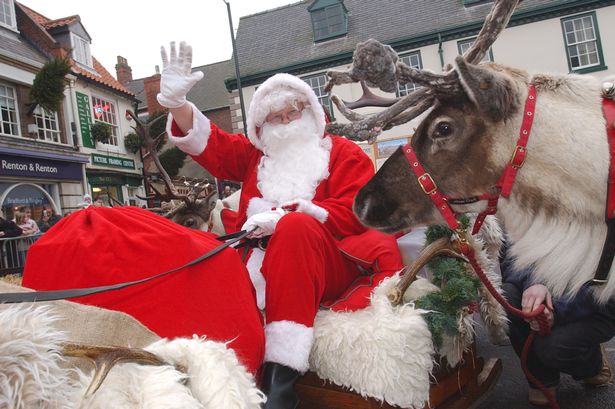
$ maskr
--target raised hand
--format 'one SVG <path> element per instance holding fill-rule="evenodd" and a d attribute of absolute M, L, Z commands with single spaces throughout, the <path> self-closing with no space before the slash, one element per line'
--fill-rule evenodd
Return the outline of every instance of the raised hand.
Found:
<path fill-rule="evenodd" d="M 170 53 L 168 57 L 164 47 L 161 47 L 161 55 L 163 67 L 160 84 L 160 92 L 157 96 L 157 100 L 163 107 L 170 108 L 178 108 L 182 106 L 186 103 L 186 95 L 196 82 L 202 79 L 203 73 L 199 71 L 192 72 L 192 47 L 182 41 L 179 46 L 179 55 L 176 51 L 175 41 L 170 43 Z"/>

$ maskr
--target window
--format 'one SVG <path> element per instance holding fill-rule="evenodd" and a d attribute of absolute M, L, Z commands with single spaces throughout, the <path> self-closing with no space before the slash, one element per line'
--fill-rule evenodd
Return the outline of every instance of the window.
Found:
<path fill-rule="evenodd" d="M 562 19 L 562 26 L 568 60 L 568 64 L 570 71 L 581 72 L 590 72 L 608 68 L 603 65 L 603 58 L 596 18 L 595 13 L 581 15 L 566 19 Z"/>
<path fill-rule="evenodd" d="M 327 83 L 327 79 L 326 74 L 321 74 L 316 76 L 306 77 L 302 78 L 313 90 L 318 98 L 319 102 L 324 108 L 330 116 L 333 120 L 333 113 L 332 104 L 329 98 L 329 94 L 324 91 L 324 89 Z"/>
<path fill-rule="evenodd" d="M 0 25 L 4 25 L 16 29 L 15 17 L 14 8 L 14 4 L 13 0 L 0 0 Z"/>
<path fill-rule="evenodd" d="M 15 90 L 11 87 L 5 86 L 0 84 L 0 134 L 19 136 L 19 130 L 18 117 L 16 105 Z"/>
<path fill-rule="evenodd" d="M 118 146 L 118 134 L 119 136 L 118 122 L 115 105 L 112 103 L 99 97 L 92 96 L 92 105 L 94 113 L 95 122 L 100 122 L 111 126 L 112 130 L 112 135 L 109 140 L 108 144 Z"/>
<path fill-rule="evenodd" d="M 400 57 L 400 61 L 409 66 L 418 69 L 422 69 L 422 63 L 420 53 L 421 52 L 417 51 Z M 405 96 L 415 91 L 418 87 L 414 82 L 410 82 L 405 84 L 398 84 L 397 91 L 397 97 Z"/>
<path fill-rule="evenodd" d="M 72 55 L 73 59 L 77 62 L 88 67 L 93 67 L 92 60 L 90 50 L 90 46 L 89 42 L 85 39 L 71 32 L 71 39 L 73 48 Z"/>
<path fill-rule="evenodd" d="M 460 55 L 462 55 L 471 47 L 474 42 L 476 38 L 472 38 L 470 39 L 462 40 L 457 43 L 458 45 L 458 50 Z M 492 62 L 494 61 L 492 49 L 490 48 L 483 58 L 479 63 Z"/>
<path fill-rule="evenodd" d="M 311 14 L 314 41 L 320 41 L 344 35 L 347 33 L 348 20 L 346 10 L 342 2 L 338 0 L 316 0 L 308 9 Z"/>
<path fill-rule="evenodd" d="M 38 139 L 41 140 L 59 143 L 60 141 L 60 130 L 59 130 L 57 113 L 49 111 L 38 106 L 37 106 L 34 112 L 34 117 L 36 124 L 38 128 Z"/>

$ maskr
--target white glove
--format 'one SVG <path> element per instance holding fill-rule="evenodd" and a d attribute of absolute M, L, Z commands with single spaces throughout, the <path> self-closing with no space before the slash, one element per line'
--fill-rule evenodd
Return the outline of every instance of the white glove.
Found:
<path fill-rule="evenodd" d="M 286 211 L 280 208 L 274 210 L 270 210 L 253 215 L 245 222 L 241 229 L 242 230 L 250 231 L 256 228 L 256 230 L 247 237 L 250 238 L 260 238 L 266 236 L 272 235 L 280 218 L 286 214 Z"/>
<path fill-rule="evenodd" d="M 157 94 L 157 100 L 163 107 L 170 108 L 176 108 L 180 107 L 186 103 L 186 95 L 193 85 L 204 77 L 201 71 L 191 72 L 192 58 L 192 47 L 182 41 L 179 47 L 179 55 L 177 55 L 175 47 L 175 42 L 170 42 L 170 61 L 167 56 L 165 48 L 161 46 L 161 53 L 163 68 L 160 83 L 160 93 Z"/>
<path fill-rule="evenodd" d="M 295 199 L 295 200 L 284 203 L 279 206 L 288 211 L 296 211 L 300 212 L 305 213 L 315 218 L 322 223 L 326 222 L 328 215 L 328 211 L 324 208 L 315 204 L 309 200 L 301 199 Z"/>

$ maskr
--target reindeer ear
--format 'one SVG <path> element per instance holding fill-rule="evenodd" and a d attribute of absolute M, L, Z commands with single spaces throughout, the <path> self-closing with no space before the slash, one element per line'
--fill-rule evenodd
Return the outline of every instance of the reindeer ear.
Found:
<path fill-rule="evenodd" d="M 478 110 L 486 115 L 493 121 L 500 121 L 510 116 L 515 111 L 517 98 L 515 96 L 512 81 L 502 74 L 486 66 L 468 64 L 460 55 L 455 59 L 455 69 L 459 76 L 462 87 L 468 97 L 475 105 Z"/>

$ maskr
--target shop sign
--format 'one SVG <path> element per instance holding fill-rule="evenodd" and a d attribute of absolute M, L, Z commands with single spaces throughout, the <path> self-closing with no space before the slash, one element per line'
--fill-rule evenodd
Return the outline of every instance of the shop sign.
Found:
<path fill-rule="evenodd" d="M 48 160 L 35 158 L 19 157 L 10 155 L 0 154 L 0 176 L 15 176 L 36 178 L 57 179 L 63 179 L 82 180 L 82 166 L 80 163 Z"/>
<path fill-rule="evenodd" d="M 102 186 L 121 185 L 125 184 L 125 180 L 123 176 L 115 175 L 88 175 L 88 182 L 93 186 Z"/>
<path fill-rule="evenodd" d="M 83 144 L 83 146 L 93 148 L 96 146 L 92 139 L 90 129 L 92 122 L 90 111 L 89 99 L 88 95 L 79 92 L 75 92 L 76 95 L 79 123 Z"/>
<path fill-rule="evenodd" d="M 91 154 L 92 158 L 92 164 L 102 166 L 120 168 L 131 169 L 135 169 L 135 164 L 134 160 L 122 158 L 96 154 Z"/>

